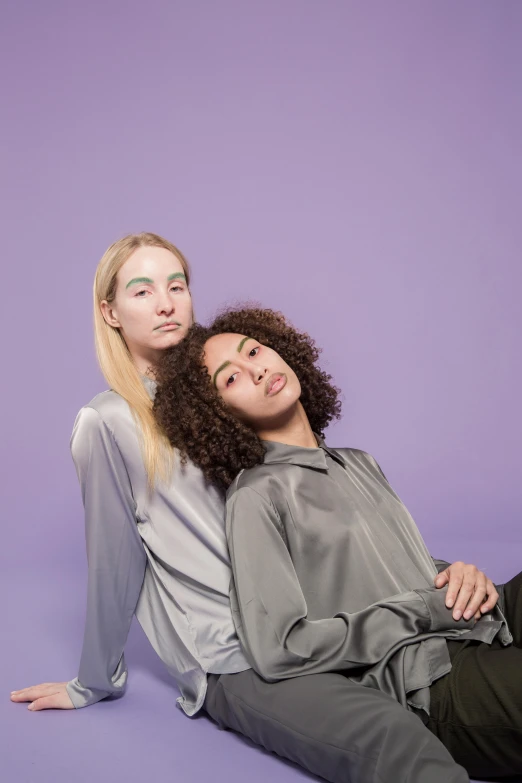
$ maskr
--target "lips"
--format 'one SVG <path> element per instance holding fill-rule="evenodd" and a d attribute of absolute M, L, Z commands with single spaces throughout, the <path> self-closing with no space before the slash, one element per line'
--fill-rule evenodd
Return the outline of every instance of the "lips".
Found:
<path fill-rule="evenodd" d="M 281 391 L 285 387 L 287 382 L 287 378 L 286 374 L 282 373 L 273 373 L 268 379 L 265 386 L 265 396 L 273 396 Z"/>
<path fill-rule="evenodd" d="M 164 323 L 157 327 L 155 327 L 155 330 L 161 330 L 165 331 L 178 329 L 181 325 L 181 324 L 177 322 L 173 322 L 169 321 Z"/>

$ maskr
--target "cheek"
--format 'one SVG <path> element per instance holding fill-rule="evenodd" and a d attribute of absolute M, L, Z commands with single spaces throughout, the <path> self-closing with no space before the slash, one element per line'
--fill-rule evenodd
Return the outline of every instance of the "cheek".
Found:
<path fill-rule="evenodd" d="M 126 321 L 129 328 L 134 329 L 139 329 L 145 325 L 150 323 L 151 314 L 150 309 L 145 302 L 139 302 L 140 307 L 130 307 L 126 315 Z"/>
<path fill-rule="evenodd" d="M 262 404 L 261 398 L 250 392 L 246 394 L 239 388 L 232 393 L 232 388 L 224 401 L 234 415 L 241 419 L 250 419 L 259 411 Z"/>
<path fill-rule="evenodd" d="M 177 309 L 179 314 L 183 314 L 184 318 L 190 320 L 191 324 L 193 320 L 193 306 L 192 299 L 190 295 L 186 296 L 180 302 Z"/>
<path fill-rule="evenodd" d="M 296 377 L 294 373 L 294 380 L 292 384 L 292 388 L 297 398 L 301 397 L 301 386 L 297 376 Z"/>

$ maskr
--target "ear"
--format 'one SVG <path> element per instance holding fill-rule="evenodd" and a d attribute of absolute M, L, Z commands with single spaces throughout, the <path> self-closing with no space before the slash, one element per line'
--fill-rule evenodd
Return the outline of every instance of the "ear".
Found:
<path fill-rule="evenodd" d="M 100 309 L 103 317 L 107 324 L 115 328 L 120 328 L 121 324 L 118 319 L 117 314 L 113 306 L 106 301 L 108 300 L 103 300 L 100 304 Z"/>

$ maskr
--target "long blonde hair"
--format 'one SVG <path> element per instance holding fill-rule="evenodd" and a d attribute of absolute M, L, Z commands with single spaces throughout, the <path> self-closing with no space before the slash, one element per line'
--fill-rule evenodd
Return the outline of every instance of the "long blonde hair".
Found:
<path fill-rule="evenodd" d="M 188 285 L 190 285 L 190 269 L 186 259 L 179 249 L 167 240 L 156 234 L 143 232 L 126 236 L 112 244 L 103 255 L 96 270 L 93 292 L 94 300 L 94 326 L 96 353 L 101 370 L 110 388 L 119 394 L 126 400 L 137 423 L 144 464 L 147 476 L 149 489 L 153 488 L 156 477 L 167 479 L 172 469 L 173 459 L 173 452 L 166 438 L 157 426 L 152 411 L 152 401 L 145 387 L 120 330 L 109 325 L 104 319 L 100 307 L 102 300 L 112 303 L 116 294 L 118 272 L 136 249 L 147 246 L 164 248 L 172 252 L 182 265 Z"/>

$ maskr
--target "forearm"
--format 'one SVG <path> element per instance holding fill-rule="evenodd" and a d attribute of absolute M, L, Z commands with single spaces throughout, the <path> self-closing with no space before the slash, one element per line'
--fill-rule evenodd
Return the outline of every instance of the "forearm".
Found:
<path fill-rule="evenodd" d="M 253 489 L 246 487 L 236 492 L 227 502 L 227 535 L 233 571 L 232 604 L 236 607 L 237 631 L 251 665 L 266 679 L 278 679 L 301 674 L 317 673 L 339 669 L 355 669 L 374 665 L 395 648 L 422 634 L 443 630 L 471 628 L 473 623 L 454 620 L 450 611 L 445 606 L 445 589 L 430 587 L 391 596 L 353 613 L 341 612 L 329 617 L 327 606 L 323 619 L 309 620 L 306 601 L 291 556 L 285 543 L 280 516 L 268 497 L 262 497 Z"/>
<path fill-rule="evenodd" d="M 127 681 L 127 670 L 123 653 L 115 670 L 110 676 L 107 672 L 99 672 L 89 671 L 90 665 L 84 667 L 80 666 L 79 676 L 67 683 L 66 688 L 70 698 L 76 709 L 91 705 L 107 697 L 116 698 L 121 697 L 125 692 Z M 82 680 L 91 684 L 88 688 L 82 684 Z M 94 683 L 105 686 L 104 688 L 95 687 Z"/>
<path fill-rule="evenodd" d="M 137 528 L 135 505 L 125 464 L 114 439 L 97 412 L 92 409 L 83 409 L 76 422 L 71 443 L 72 453 L 81 487 L 85 510 L 85 527 L 88 568 L 87 604 L 83 645 L 78 676 L 66 686 L 75 707 L 86 706 L 109 696 L 116 697 L 123 695 L 128 677 L 123 653 L 145 574 L 146 556 Z"/>
<path fill-rule="evenodd" d="M 454 621 L 449 610 L 444 606 L 444 595 L 435 588 L 424 588 L 388 598 L 356 613 L 341 612 L 331 618 L 313 621 L 297 615 L 282 592 L 277 604 L 269 600 L 262 603 L 253 599 L 243 606 L 240 595 L 238 599 L 242 623 L 239 634 L 253 668 L 267 680 L 272 681 L 303 674 L 313 674 L 336 670 L 352 670 L 369 667 L 379 662 L 395 648 L 422 634 L 444 630 L 472 628 L 474 621 Z M 278 589 L 277 579 L 270 582 L 276 593 Z M 262 588 L 262 596 L 266 599 L 267 585 Z M 300 611 L 307 611 L 304 603 Z"/>

